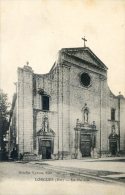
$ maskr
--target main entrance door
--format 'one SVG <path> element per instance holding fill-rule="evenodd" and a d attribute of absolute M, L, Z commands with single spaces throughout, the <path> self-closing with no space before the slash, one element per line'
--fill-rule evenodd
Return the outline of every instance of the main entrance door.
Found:
<path fill-rule="evenodd" d="M 42 159 L 51 159 L 52 147 L 52 145 L 51 140 L 42 140 L 40 143 L 40 152 L 42 155 Z"/>
<path fill-rule="evenodd" d="M 83 141 L 85 142 L 81 142 L 81 149 L 82 157 L 87 157 L 91 155 L 91 146 L 90 141 Z"/>
<path fill-rule="evenodd" d="M 81 134 L 81 138 L 80 147 L 82 155 L 82 157 L 87 157 L 91 156 L 91 135 L 89 135 Z"/>

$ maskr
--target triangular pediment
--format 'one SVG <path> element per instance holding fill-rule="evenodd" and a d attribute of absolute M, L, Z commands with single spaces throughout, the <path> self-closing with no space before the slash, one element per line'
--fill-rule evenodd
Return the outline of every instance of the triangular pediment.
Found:
<path fill-rule="evenodd" d="M 82 60 L 93 65 L 98 67 L 99 68 L 106 70 L 107 70 L 107 68 L 105 64 L 87 47 L 83 47 L 81 48 L 66 48 L 62 49 L 62 51 L 70 55 L 70 56 L 80 60 Z"/>

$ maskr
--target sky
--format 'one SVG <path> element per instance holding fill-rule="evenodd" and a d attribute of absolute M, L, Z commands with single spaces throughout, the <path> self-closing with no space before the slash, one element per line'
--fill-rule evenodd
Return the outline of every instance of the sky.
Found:
<path fill-rule="evenodd" d="M 46 73 L 50 70 L 56 59 L 58 51 L 62 48 L 75 47 L 82 47 L 83 45 L 82 37 L 86 37 L 87 41 L 86 45 L 99 57 L 108 68 L 108 84 L 112 92 L 117 96 L 120 90 L 125 97 L 125 0 L 0 0 L 0 88 L 2 88 L 4 92 L 8 94 L 10 102 L 15 91 L 15 87 L 14 83 L 17 81 L 17 67 L 23 67 L 26 63 L 28 61 L 34 72 L 39 74 Z"/>

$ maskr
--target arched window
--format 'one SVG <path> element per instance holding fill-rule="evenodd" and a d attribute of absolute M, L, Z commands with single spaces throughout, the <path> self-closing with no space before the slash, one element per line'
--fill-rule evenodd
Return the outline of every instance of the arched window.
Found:
<path fill-rule="evenodd" d="M 114 122 L 115 118 L 115 109 L 113 107 L 111 110 L 111 120 L 113 120 Z"/>

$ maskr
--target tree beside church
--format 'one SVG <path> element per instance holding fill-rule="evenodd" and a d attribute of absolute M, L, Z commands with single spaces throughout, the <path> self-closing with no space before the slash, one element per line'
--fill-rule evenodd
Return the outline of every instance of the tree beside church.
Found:
<path fill-rule="evenodd" d="M 10 105 L 8 101 L 8 98 L 6 92 L 5 94 L 1 88 L 0 90 L 0 160 L 6 160 L 7 158 L 7 152 L 6 143 L 8 142 L 7 137 L 6 137 L 9 124 L 9 114 L 10 114 L 8 110 L 8 109 Z"/>

